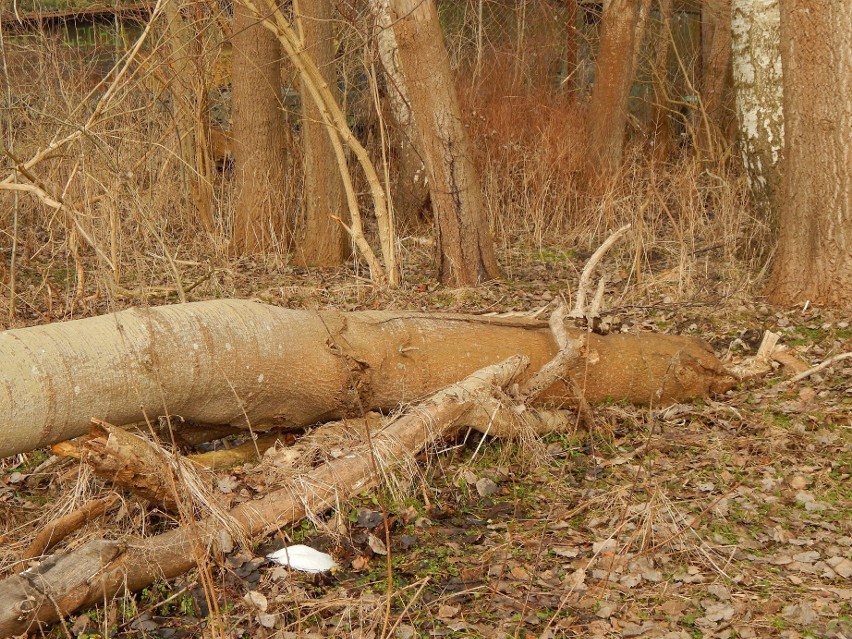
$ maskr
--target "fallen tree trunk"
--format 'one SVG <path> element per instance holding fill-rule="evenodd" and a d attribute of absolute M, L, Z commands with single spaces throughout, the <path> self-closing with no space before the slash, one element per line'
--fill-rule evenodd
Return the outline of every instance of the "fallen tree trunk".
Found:
<path fill-rule="evenodd" d="M 274 421 L 296 427 L 376 410 L 386 411 L 419 399 L 483 367 L 520 353 L 532 361 L 528 377 L 559 350 L 546 322 L 526 319 L 396 312 L 294 311 L 243 300 L 218 300 L 117 312 L 111 315 L 0 332 L 0 458 L 85 434 L 93 416 L 121 426 L 170 414 L 199 423 L 245 425 Z M 590 403 L 610 399 L 642 404 L 665 404 L 728 389 L 735 384 L 706 344 L 694 338 L 654 334 L 590 336 L 571 374 Z M 559 381 L 541 394 L 538 402 L 558 406 L 574 402 L 574 391 Z"/>
<path fill-rule="evenodd" d="M 238 506 L 229 512 L 231 520 L 247 536 L 270 532 L 312 513 L 324 512 L 348 498 L 376 485 L 391 472 L 394 465 L 409 462 L 432 442 L 462 425 L 469 410 L 491 402 L 492 393 L 512 382 L 529 363 L 526 357 L 517 356 L 479 371 L 440 392 L 405 415 L 393 420 L 370 438 L 371 445 L 359 446 L 350 453 L 294 478 L 285 487 Z M 95 540 L 63 555 L 49 557 L 38 565 L 0 582 L 0 638 L 34 631 L 84 606 L 100 602 L 120 592 L 140 590 L 159 579 L 169 579 L 185 572 L 207 556 L 208 549 L 216 544 L 222 527 L 218 519 L 211 518 L 146 539 L 123 541 Z"/>

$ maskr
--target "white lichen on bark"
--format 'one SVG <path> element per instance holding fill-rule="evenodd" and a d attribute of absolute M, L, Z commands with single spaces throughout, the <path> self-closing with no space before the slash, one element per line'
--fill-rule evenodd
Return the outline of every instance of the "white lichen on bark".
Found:
<path fill-rule="evenodd" d="M 780 48 L 780 15 L 778 0 L 732 0 L 732 63 L 741 153 L 751 188 L 761 206 L 772 210 L 780 178 L 779 168 L 783 156 L 784 134 L 782 99 L 782 70 Z"/>

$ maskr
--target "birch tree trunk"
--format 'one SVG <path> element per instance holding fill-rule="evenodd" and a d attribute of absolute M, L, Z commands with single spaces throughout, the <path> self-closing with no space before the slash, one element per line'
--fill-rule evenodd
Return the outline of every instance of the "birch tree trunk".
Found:
<path fill-rule="evenodd" d="M 770 287 L 770 300 L 780 304 L 802 304 L 808 301 L 818 304 L 852 308 L 852 4 L 847 0 L 781 0 L 781 52 L 784 68 L 785 167 L 781 181 L 779 240 Z"/>
<path fill-rule="evenodd" d="M 436 9 L 435 0 L 391 0 L 390 4 L 400 63 L 408 87 L 411 105 L 425 158 L 435 222 L 439 266 L 438 275 L 441 282 L 450 286 L 472 286 L 500 275 L 489 228 L 479 175 L 472 154 L 472 148 L 463 123 L 447 52 Z"/>
<path fill-rule="evenodd" d="M 751 190 L 758 205 L 766 216 L 767 222 L 773 225 L 781 174 L 780 169 L 784 146 L 784 123 L 782 103 L 782 66 L 781 59 L 778 0 L 732 0 L 732 67 L 741 154 Z"/>

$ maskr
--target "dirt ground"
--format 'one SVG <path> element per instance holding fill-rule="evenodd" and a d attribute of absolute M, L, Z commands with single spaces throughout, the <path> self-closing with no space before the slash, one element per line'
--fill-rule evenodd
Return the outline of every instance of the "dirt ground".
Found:
<path fill-rule="evenodd" d="M 852 360 L 845 360 L 790 386 L 780 384 L 793 373 L 781 367 L 722 396 L 658 409 L 617 405 L 595 406 L 596 428 L 534 442 L 502 442 L 470 433 L 423 460 L 420 475 L 407 477 L 408 492 L 373 491 L 314 522 L 304 522 L 220 558 L 208 568 L 79 613 L 40 634 L 51 637 L 423 637 L 783 637 L 852 638 Z M 563 247 L 502 248 L 505 279 L 474 289 L 449 291 L 433 283 L 424 260 L 410 259 L 405 288 L 382 292 L 350 271 L 302 271 L 277 264 L 244 262 L 212 273 L 192 293 L 192 300 L 236 295 L 296 308 L 379 308 L 532 314 L 573 289 L 585 258 Z M 816 308 L 778 310 L 710 269 L 692 280 L 693 294 L 686 303 L 674 293 L 678 283 L 638 288 L 625 274 L 613 274 L 606 299 L 619 330 L 693 334 L 709 340 L 721 358 L 734 364 L 755 352 L 764 329 L 776 331 L 792 354 L 809 366 L 852 348 L 850 318 Z M 39 528 L 51 519 L 111 490 L 75 463 L 38 451 L 0 462 L 0 570 L 8 575 Z M 61 552 L 94 537 L 144 534 L 172 527 L 174 520 L 131 495 L 124 495 L 114 507 L 57 547 Z M 340 568 L 322 577 L 293 572 L 265 560 L 265 554 L 288 543 L 304 543 L 332 553 Z M 216 488 L 228 503 L 249 499 L 266 485 L 264 462 L 245 464 L 221 473 Z M 51 308 L 21 307 L 20 326 L 70 317 L 71 307 Z M 74 316 L 91 315 L 139 302 L 91 299 L 73 309 Z"/>

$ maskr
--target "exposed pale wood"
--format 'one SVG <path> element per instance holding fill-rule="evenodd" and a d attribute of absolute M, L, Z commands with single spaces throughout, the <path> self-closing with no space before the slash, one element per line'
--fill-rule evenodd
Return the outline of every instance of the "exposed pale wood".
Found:
<path fill-rule="evenodd" d="M 175 490 L 176 478 L 163 450 L 157 448 L 145 439 L 104 421 L 95 419 L 90 433 L 82 438 L 53 445 L 54 454 L 78 458 L 92 467 L 96 475 L 111 483 L 126 489 L 170 510 L 175 510 L 177 506 Z"/>
<path fill-rule="evenodd" d="M 838 362 L 852 358 L 852 352 L 848 352 L 844 353 L 839 353 L 828 358 L 819 364 L 797 374 L 782 384 L 787 385 L 791 385 L 803 380 L 812 375 L 823 370 L 828 367 Z"/>
<path fill-rule="evenodd" d="M 771 360 L 776 349 L 780 334 L 765 330 L 760 346 L 756 355 L 737 366 L 729 366 L 728 368 L 735 377 L 741 381 L 764 375 L 772 370 Z"/>
<path fill-rule="evenodd" d="M 225 468 L 256 459 L 277 442 L 286 439 L 282 433 L 271 433 L 259 437 L 255 440 L 251 440 L 232 448 L 188 455 L 186 459 L 210 469 L 220 469 Z"/>
<path fill-rule="evenodd" d="M 785 350 L 778 350 L 772 354 L 772 359 L 791 371 L 795 373 L 800 373 L 809 369 L 809 365 L 790 352 Z"/>
<path fill-rule="evenodd" d="M 632 225 L 628 224 L 623 226 L 609 236 L 593 254 L 586 263 L 579 279 L 578 288 L 574 307 L 568 317 L 575 318 L 585 318 L 592 320 L 592 313 L 598 312 L 600 304 L 598 301 L 595 309 L 587 309 L 586 300 L 590 293 L 591 285 L 591 279 L 597 266 L 605 254 L 615 243 L 619 238 L 629 231 Z"/>

